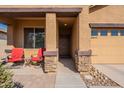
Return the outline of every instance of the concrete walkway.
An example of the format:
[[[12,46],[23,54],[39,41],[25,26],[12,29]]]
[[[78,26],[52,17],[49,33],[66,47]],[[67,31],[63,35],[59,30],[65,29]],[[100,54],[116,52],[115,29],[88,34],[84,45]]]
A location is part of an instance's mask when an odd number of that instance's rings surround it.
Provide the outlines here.
[[[118,64],[114,65],[110,64],[94,64],[93,66],[97,69],[103,73],[116,82],[123,87],[124,87],[124,64]]]
[[[60,60],[60,62],[58,62],[57,74],[56,79],[55,87],[58,88],[85,88],[86,86],[82,79],[81,78],[79,73],[77,72],[76,72],[74,64],[72,60],[70,59],[64,59]]]

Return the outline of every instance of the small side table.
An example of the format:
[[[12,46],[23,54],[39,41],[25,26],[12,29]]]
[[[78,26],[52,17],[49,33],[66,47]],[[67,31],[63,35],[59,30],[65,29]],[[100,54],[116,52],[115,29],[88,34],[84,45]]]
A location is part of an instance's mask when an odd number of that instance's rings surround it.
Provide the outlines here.
[[[31,58],[25,58],[24,66],[30,66],[31,64]]]

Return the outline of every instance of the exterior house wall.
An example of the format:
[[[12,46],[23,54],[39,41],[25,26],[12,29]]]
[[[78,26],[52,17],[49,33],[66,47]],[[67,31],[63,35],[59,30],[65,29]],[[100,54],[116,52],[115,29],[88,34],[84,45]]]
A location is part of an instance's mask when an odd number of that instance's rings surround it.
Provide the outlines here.
[[[93,53],[91,54],[94,55],[90,58],[92,58],[92,63],[117,63],[115,64],[120,63],[124,63],[124,37],[122,36],[110,36],[110,32],[109,31],[108,36],[98,36],[95,38],[91,38],[91,48]],[[124,23],[124,6],[106,6],[106,7],[99,9],[98,9],[95,11],[91,13],[90,14],[90,23],[114,23],[118,24],[120,23]]]
[[[8,24],[7,33],[7,45],[9,46],[13,46],[14,48],[14,32],[15,28],[14,30],[15,26],[14,24],[10,24],[9,26]]]
[[[124,53],[124,41],[124,37],[122,36],[113,36],[115,37],[110,36],[110,33],[107,34],[109,35],[104,37],[100,36],[95,37],[97,38],[92,38],[91,35],[91,29],[89,25],[91,23],[117,23],[115,24],[123,23],[124,25],[124,6],[119,6],[113,5],[115,6],[111,6],[101,7],[103,8],[98,7],[94,8],[97,10],[91,11],[89,13],[89,6],[34,6],[36,9],[36,7],[47,8],[51,7],[54,8],[72,8],[77,7],[82,8],[81,14],[80,12],[78,16],[77,16],[73,26],[72,33],[72,56],[74,59],[75,55],[75,50],[78,49],[80,50],[78,51],[86,51],[90,49],[92,50],[92,58],[91,56],[92,63],[124,63],[124,57],[123,59]],[[15,23],[14,25],[15,29],[14,29],[12,27],[12,25],[9,29],[10,33],[8,33],[8,42],[11,43],[17,47],[24,47],[24,33],[23,28],[26,27],[35,27],[40,26],[45,28],[47,32],[46,33],[47,37],[46,38],[46,51],[59,51],[58,48],[59,43],[58,45],[59,39],[58,41],[59,35],[58,24],[57,20],[56,13],[46,13],[46,20],[45,18],[36,20],[32,19],[28,20],[29,19],[18,19],[14,21]],[[12,24],[13,21],[11,19],[7,19],[3,18],[0,17],[0,21],[7,22]],[[46,57],[46,60],[49,60],[56,61],[56,57]],[[78,57],[80,58],[77,58],[77,63],[78,65],[82,64],[82,63],[78,63],[78,61],[80,62],[82,57]],[[24,6],[19,6],[20,8],[24,8]],[[25,7],[28,8],[33,7],[31,6],[29,7]],[[14,6],[12,7],[16,7],[18,6]],[[55,61],[55,65],[56,67],[56,63]],[[12,29],[13,29],[13,32],[12,33]],[[58,59],[58,54],[57,57]]]
[[[7,46],[7,33],[0,31],[0,61],[1,59],[5,54],[4,51]]]
[[[5,32],[0,31],[0,40],[7,40],[7,33]]]
[[[78,39],[78,34],[79,28],[78,30],[79,24],[79,19],[77,17],[73,25],[72,31],[71,44],[71,51],[72,57],[74,60],[75,57],[75,53],[77,49],[78,51],[78,42],[79,44]]]
[[[56,25],[56,36],[57,34],[56,39],[57,37],[56,41],[57,45],[56,43],[57,52],[58,52],[57,56],[57,60],[59,60],[59,25],[57,20]]]
[[[24,47],[24,27],[38,27],[45,28],[45,20],[46,19],[42,20],[38,19],[40,20],[17,20],[16,23],[16,30],[14,32],[14,39],[15,47]]]

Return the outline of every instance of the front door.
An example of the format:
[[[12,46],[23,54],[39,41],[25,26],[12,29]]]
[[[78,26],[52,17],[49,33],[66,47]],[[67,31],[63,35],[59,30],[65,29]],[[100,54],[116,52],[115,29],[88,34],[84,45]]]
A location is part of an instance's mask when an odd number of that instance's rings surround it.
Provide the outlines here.
[[[67,35],[63,35],[61,36],[60,34],[59,43],[59,53],[60,57],[69,57],[70,55],[70,37]]]

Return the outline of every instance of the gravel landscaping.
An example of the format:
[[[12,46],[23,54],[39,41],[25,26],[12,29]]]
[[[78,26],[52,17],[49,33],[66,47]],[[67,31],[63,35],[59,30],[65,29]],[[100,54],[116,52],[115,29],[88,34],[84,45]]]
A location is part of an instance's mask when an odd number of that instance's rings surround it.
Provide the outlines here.
[[[113,87],[117,88],[121,88],[122,86],[119,85],[119,84],[112,80],[104,74],[101,72],[99,72],[96,68],[95,69],[92,65],[88,67],[91,68],[87,71],[89,72],[83,72],[82,71],[81,76],[85,83],[88,88],[99,88],[97,87],[102,88],[115,88]]]

